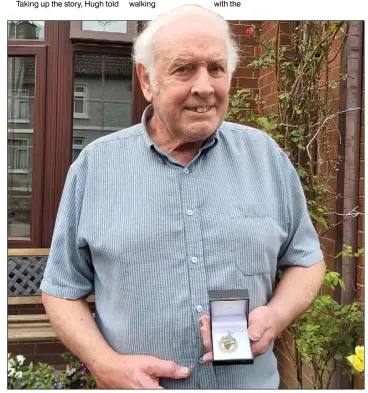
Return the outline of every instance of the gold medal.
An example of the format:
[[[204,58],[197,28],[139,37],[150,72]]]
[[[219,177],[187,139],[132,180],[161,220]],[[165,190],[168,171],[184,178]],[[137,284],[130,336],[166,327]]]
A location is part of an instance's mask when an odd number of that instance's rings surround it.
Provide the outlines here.
[[[235,351],[237,347],[237,342],[235,338],[233,336],[231,332],[230,331],[227,335],[222,337],[219,342],[219,347],[223,352],[230,353]]]

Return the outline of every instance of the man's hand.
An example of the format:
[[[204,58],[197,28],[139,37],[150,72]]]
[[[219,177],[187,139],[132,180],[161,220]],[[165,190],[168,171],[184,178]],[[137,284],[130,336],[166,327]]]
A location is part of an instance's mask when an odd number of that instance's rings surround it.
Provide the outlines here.
[[[279,324],[277,316],[274,311],[267,306],[262,306],[257,308],[256,308],[249,313],[249,317],[248,336],[251,341],[251,347],[253,356],[258,356],[265,353],[279,333]],[[210,318],[208,315],[204,315],[200,320],[202,338],[204,347],[209,352],[204,355],[203,359],[205,362],[209,362],[213,359],[211,338],[210,325]]]
[[[249,313],[249,317],[248,336],[251,341],[251,345],[253,356],[257,356],[261,355],[267,351],[271,344],[274,339],[281,333],[280,328],[280,324],[277,316],[273,310],[267,306],[261,306],[256,308]]]
[[[123,355],[117,354],[107,361],[100,365],[96,364],[91,371],[96,381],[98,388],[121,389],[163,389],[159,384],[159,378],[181,379],[186,378],[190,375],[190,370],[186,367],[182,367],[171,361],[167,361],[151,356],[129,355]]]

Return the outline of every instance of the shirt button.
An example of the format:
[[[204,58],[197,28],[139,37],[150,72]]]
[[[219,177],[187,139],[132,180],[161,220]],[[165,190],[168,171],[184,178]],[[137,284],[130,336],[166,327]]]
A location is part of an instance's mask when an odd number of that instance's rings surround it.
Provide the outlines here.
[[[193,211],[191,210],[187,210],[187,215],[192,216],[193,215]]]
[[[203,309],[201,305],[198,305],[196,308],[197,312],[200,312],[198,313],[202,312]]]
[[[204,364],[205,363],[202,357],[199,359],[199,363],[201,364]]]
[[[189,173],[189,169],[187,168],[185,168],[184,171],[184,173]]]
[[[198,262],[198,258],[196,257],[192,257],[191,260],[193,263],[197,263]]]

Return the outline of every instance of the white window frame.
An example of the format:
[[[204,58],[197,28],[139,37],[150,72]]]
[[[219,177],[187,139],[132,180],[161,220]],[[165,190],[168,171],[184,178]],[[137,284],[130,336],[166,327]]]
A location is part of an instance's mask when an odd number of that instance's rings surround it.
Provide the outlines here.
[[[87,85],[83,84],[76,84],[74,85],[73,94],[73,117],[75,118],[79,118],[84,119],[89,118],[88,113],[88,90]],[[83,113],[75,112],[75,99],[76,97],[84,99],[83,100]],[[76,92],[76,87],[80,88],[82,87],[84,91],[82,92]]]
[[[21,90],[8,90],[8,122],[17,123],[30,123],[30,108],[29,89],[23,89]],[[25,102],[26,106],[26,113],[24,117],[20,117],[20,104]],[[19,116],[13,116],[16,112]]]
[[[28,162],[29,160],[29,154],[28,150],[30,146],[28,144],[28,139],[24,138],[8,138],[8,149],[10,148],[9,147],[13,149],[14,153],[14,155],[16,150],[25,150],[26,152],[26,168],[22,169],[18,168],[13,168],[8,166],[8,173],[19,174],[28,174],[29,172]],[[26,142],[25,146],[19,146],[9,145],[9,140],[12,141],[16,140],[19,141],[24,141]]]
[[[86,141],[86,137],[73,136],[72,151],[74,150],[78,150],[82,151],[85,146]],[[75,144],[75,140],[77,139],[80,139],[82,143],[80,144]]]

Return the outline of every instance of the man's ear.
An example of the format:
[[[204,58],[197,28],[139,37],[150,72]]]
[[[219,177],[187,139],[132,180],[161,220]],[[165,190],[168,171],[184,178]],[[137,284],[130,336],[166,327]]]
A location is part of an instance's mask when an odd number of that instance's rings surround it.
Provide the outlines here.
[[[152,86],[151,85],[148,74],[147,74],[145,69],[143,65],[139,63],[139,64],[136,65],[136,72],[140,82],[141,88],[143,92],[145,98],[148,102],[152,102],[153,96]]]

